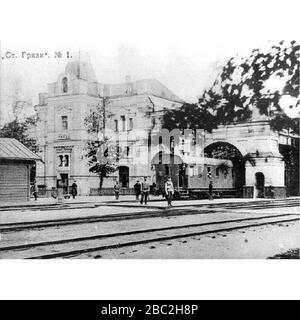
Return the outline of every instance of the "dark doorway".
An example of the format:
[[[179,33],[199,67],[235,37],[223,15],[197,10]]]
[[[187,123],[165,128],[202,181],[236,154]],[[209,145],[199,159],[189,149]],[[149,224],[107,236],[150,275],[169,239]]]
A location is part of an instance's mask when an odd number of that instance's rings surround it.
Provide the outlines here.
[[[256,184],[255,184],[257,192],[257,197],[260,198],[264,198],[265,193],[264,195],[265,179],[264,174],[261,172],[257,172],[255,175],[256,180]]]
[[[119,182],[121,186],[121,187],[126,188],[130,187],[129,186],[129,168],[125,166],[120,166],[119,169]]]
[[[179,187],[182,188],[187,188],[188,183],[187,182],[187,178],[188,180],[186,173],[186,169],[184,164],[180,164],[182,165],[179,165]]]
[[[61,173],[60,175],[61,177],[61,181],[63,186],[64,194],[67,194],[68,193],[69,181],[69,175],[65,173]]]
[[[283,157],[283,158],[285,165],[285,183],[287,194],[287,196],[298,196],[299,194],[299,139],[295,139],[295,143],[292,146],[288,145],[279,145],[279,150]]]
[[[219,142],[215,142],[205,147],[204,152],[206,157],[220,159],[231,160],[233,165],[232,172],[233,183],[233,187],[236,191],[236,196],[241,197],[243,193],[243,187],[245,184],[245,160],[243,156],[239,150],[235,146],[231,144],[226,142],[221,141]]]

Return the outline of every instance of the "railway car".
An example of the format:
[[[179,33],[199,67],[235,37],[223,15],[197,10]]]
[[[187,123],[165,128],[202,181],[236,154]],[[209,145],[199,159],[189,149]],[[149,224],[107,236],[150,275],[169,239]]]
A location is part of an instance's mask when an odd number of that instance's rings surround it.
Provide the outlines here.
[[[171,176],[175,190],[175,198],[183,198],[187,197],[200,198],[204,198],[208,196],[208,187],[211,180],[213,184],[214,192],[215,197],[226,197],[233,196],[237,193],[234,187],[234,176],[233,165],[230,160],[201,157],[180,157],[176,155],[171,156],[163,154],[155,166],[155,177],[157,189],[163,194],[164,188],[164,184],[167,178]]]

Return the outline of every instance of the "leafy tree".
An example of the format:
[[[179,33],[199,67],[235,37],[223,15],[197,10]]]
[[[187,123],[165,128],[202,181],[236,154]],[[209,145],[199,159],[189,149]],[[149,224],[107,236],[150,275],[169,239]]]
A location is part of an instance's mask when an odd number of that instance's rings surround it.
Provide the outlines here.
[[[89,135],[89,139],[86,143],[85,148],[85,157],[87,158],[89,167],[89,172],[96,174],[99,178],[99,190],[103,189],[102,188],[104,179],[108,177],[112,173],[116,171],[116,153],[112,145],[107,137],[103,134],[105,127],[105,114],[104,110],[105,106],[105,101],[102,106],[99,103],[95,109],[90,111],[85,118],[84,121],[86,129]]]
[[[288,43],[282,41],[277,45],[275,45],[268,49],[254,49],[248,57],[241,58],[239,57],[231,58],[223,68],[221,72],[210,89],[204,92],[202,99],[198,102],[216,116],[216,122],[220,124],[227,124],[251,119],[254,109],[258,110],[259,115],[267,117],[273,130],[279,130],[290,128],[297,133],[299,129],[299,124],[287,116],[282,107],[282,97],[287,96],[294,99],[289,109],[296,109],[300,106],[299,93],[300,84],[299,80],[300,70],[299,64],[300,52],[300,47],[294,40]],[[273,85],[280,82],[281,85]]]
[[[288,96],[294,100],[289,109],[296,109],[300,107],[299,93],[300,83],[299,79],[300,71],[299,63],[300,53],[300,47],[295,41],[287,42],[281,41],[278,45],[274,45],[268,49],[254,49],[248,57],[236,57],[232,58],[227,62],[211,87],[205,91],[197,103],[193,104],[184,104],[180,109],[167,111],[163,119],[163,127],[168,129],[179,128],[185,128],[204,129],[210,132],[214,128],[221,124],[231,124],[237,122],[242,122],[250,120],[253,116],[256,109],[259,115],[269,120],[272,129],[278,131],[290,128],[292,132],[299,133],[299,121],[298,121],[287,116],[282,107],[282,101],[283,97]],[[272,87],[270,83],[281,82],[281,87]]]
[[[178,129],[183,130],[188,128],[193,130],[200,129],[204,129],[210,132],[212,131],[212,129],[217,127],[217,122],[216,124],[215,119],[211,113],[204,108],[196,104],[184,103],[179,109],[173,110],[165,110],[163,117],[163,128],[170,130],[174,129]]]
[[[10,122],[5,124],[0,130],[0,138],[13,138],[17,140],[23,144],[32,151],[36,153],[37,149],[36,140],[28,136],[28,131],[33,124],[34,126],[37,120],[36,117],[29,117],[24,120],[20,120],[16,119]]]

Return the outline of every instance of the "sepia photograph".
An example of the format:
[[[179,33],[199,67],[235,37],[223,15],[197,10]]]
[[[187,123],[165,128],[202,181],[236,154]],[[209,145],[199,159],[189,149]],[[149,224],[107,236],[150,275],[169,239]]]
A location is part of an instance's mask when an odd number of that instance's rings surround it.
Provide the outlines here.
[[[262,13],[254,8],[239,7],[235,2],[235,14],[230,15],[230,5],[224,5],[227,11],[213,10],[213,5],[199,6],[200,12],[192,11],[188,4],[173,12],[168,0],[169,9],[160,9],[158,3],[136,4],[135,11],[125,10],[126,5],[118,3],[119,8],[106,4],[106,10],[95,12],[89,6],[90,19],[97,21],[96,28],[87,26],[86,17],[82,25],[80,18],[68,19],[68,28],[58,24],[64,14],[57,9],[53,38],[46,33],[40,38],[0,38],[0,259],[300,259],[299,163],[300,69],[300,40],[295,28],[287,23],[289,19],[279,22],[276,18],[283,8],[275,8],[275,15]],[[43,18],[37,15],[37,25],[43,25]],[[257,14],[251,21],[249,12]],[[243,16],[243,9],[249,13]]]

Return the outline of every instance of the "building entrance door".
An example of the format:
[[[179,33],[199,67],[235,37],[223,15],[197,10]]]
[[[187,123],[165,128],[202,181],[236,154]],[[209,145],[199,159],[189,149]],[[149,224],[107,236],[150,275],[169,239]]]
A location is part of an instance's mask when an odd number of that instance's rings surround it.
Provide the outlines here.
[[[60,175],[62,184],[63,186],[64,194],[67,194],[68,193],[69,181],[69,175],[65,173],[61,173]]]
[[[256,188],[256,194],[257,198],[264,198],[265,180],[264,174],[262,172],[258,172],[255,174],[256,182],[255,186]]]
[[[119,169],[119,182],[122,188],[128,188],[129,186],[129,168],[125,166],[120,166]]]

